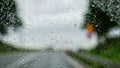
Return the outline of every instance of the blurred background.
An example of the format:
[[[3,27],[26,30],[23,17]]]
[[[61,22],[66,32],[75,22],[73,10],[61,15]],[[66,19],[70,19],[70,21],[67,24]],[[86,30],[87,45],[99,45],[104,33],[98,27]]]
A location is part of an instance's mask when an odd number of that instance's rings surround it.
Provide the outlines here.
[[[120,45],[120,1],[118,0],[65,0],[67,1],[61,0],[60,1],[54,0],[50,1],[46,0],[34,0],[36,1],[30,0],[0,0],[0,59],[4,62],[0,61],[0,66],[3,68],[25,68],[30,67],[29,65],[31,65],[31,67],[37,68],[57,68],[70,68],[70,64],[71,65],[75,68],[120,68],[120,51],[119,53]],[[79,67],[74,61],[70,61],[70,59],[66,59],[69,60],[69,65],[65,63],[64,61],[60,61],[61,57],[58,57],[58,55],[64,55],[60,53],[64,53],[66,54],[77,62],[77,63],[81,65]],[[50,60],[46,61],[44,60],[40,60],[36,62],[35,64],[36,60],[33,61],[34,58],[39,59],[43,59],[43,57],[47,56],[49,57],[46,58],[51,59],[50,57],[54,55],[57,56],[56,61]],[[22,57],[25,60],[21,63],[17,62],[22,60],[18,58]],[[41,61],[45,61],[43,67]],[[55,65],[51,64],[48,64],[52,61]],[[24,57],[30,58],[29,59],[29,60],[25,58]],[[14,61],[12,60],[8,60],[10,59],[14,59]],[[56,62],[59,62],[58,65]],[[48,67],[45,67],[46,64]],[[40,64],[41,62],[41,66],[39,66]],[[49,65],[51,65],[51,67],[49,67]],[[64,64],[60,64],[63,63],[64,62]],[[63,65],[62,67],[60,66]]]

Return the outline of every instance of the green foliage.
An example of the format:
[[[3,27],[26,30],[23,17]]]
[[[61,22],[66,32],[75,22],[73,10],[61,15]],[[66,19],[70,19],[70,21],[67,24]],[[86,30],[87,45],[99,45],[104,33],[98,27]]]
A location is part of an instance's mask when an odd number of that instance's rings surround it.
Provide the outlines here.
[[[16,8],[16,2],[15,4],[14,0],[0,0],[0,33],[4,35],[5,34],[7,33],[8,27],[12,27],[16,28],[22,25],[22,23],[18,16]]]
[[[81,61],[85,64],[89,65],[90,67],[91,68],[108,68],[104,66],[96,63],[90,60],[86,59],[83,57],[79,56],[79,55],[74,53],[70,51],[65,52],[74,59],[78,61],[78,62],[82,62]]]
[[[8,44],[4,43],[6,42],[0,41],[0,53],[6,53],[16,51],[21,51],[18,49],[13,47]]]
[[[116,62],[119,62],[120,64],[120,37],[116,38],[113,38],[109,39],[109,42],[108,40],[103,44],[100,45],[99,43],[99,46],[96,48],[91,50],[89,53],[102,57],[108,59],[112,60]]]
[[[90,0],[90,4],[88,13],[86,15],[86,21],[85,19],[86,23],[84,25],[85,28],[86,24],[91,23],[93,24],[97,34],[99,36],[98,38],[102,37],[103,35],[106,39],[105,41],[105,43],[99,43],[97,47],[93,49],[89,52],[88,50],[88,52],[97,56],[100,56],[105,58],[108,59],[118,62],[120,62],[120,51],[119,53],[120,47],[120,37],[116,38],[106,38],[106,36],[106,35],[110,29],[116,26],[120,27],[118,26],[120,26],[119,22],[120,24],[119,17],[120,19],[119,15],[120,17],[119,13],[120,14],[118,10],[120,10],[119,7],[120,7],[119,3],[120,5],[120,1],[118,0],[114,1],[114,0],[109,1],[111,0]]]
[[[106,11],[103,11],[99,6],[98,8],[97,4],[94,4],[91,0],[90,3],[88,14],[87,12],[86,17],[86,23],[84,24],[84,28],[88,23],[92,23],[94,26],[95,30],[99,37],[100,36],[105,36],[105,35],[109,30],[109,29],[114,27],[118,25],[117,22],[112,19],[110,15],[108,15]]]

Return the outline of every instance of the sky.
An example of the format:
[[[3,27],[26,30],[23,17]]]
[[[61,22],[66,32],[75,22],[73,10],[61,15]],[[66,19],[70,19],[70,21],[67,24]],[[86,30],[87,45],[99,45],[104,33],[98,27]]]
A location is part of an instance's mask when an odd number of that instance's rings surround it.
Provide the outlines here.
[[[53,47],[55,49],[63,49],[61,50],[68,49],[74,50],[83,49],[89,49],[95,47],[97,43],[97,38],[96,34],[92,34],[94,35],[90,38],[87,37],[87,33],[86,30],[82,29],[81,27],[84,22],[85,18],[85,15],[87,12],[89,4],[89,1],[87,0],[15,0],[17,4],[17,12],[22,21],[24,26],[15,32],[10,27],[9,34],[2,39],[8,43],[13,44],[13,46],[18,48],[35,49],[41,49],[49,47]]]

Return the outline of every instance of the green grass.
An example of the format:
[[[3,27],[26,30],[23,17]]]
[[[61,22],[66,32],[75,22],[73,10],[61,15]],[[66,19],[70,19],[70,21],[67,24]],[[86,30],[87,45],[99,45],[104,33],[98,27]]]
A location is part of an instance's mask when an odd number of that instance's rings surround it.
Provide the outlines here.
[[[6,43],[2,41],[0,41],[0,54],[3,54],[13,52],[20,51],[20,50],[13,47],[9,44]]]
[[[40,51],[41,49],[40,50],[36,50],[26,49],[18,48],[20,49],[13,47],[12,48],[12,44],[8,44],[0,40],[0,54],[4,54],[16,52],[31,52]],[[48,49],[49,51],[51,50],[49,49]]]
[[[115,62],[119,62],[120,64],[120,37],[112,39],[109,39],[109,41],[106,41],[104,44],[100,44],[97,48],[93,49],[90,51],[88,51],[89,53],[94,55],[102,57],[106,59],[111,60]],[[111,40],[111,41],[110,42],[110,40]]]
[[[78,55],[70,51],[65,52],[74,59],[78,61],[79,62],[81,62],[82,60],[83,63],[88,65],[89,66],[91,67],[89,68],[108,68],[104,66],[96,63],[90,60],[85,59],[85,58]]]

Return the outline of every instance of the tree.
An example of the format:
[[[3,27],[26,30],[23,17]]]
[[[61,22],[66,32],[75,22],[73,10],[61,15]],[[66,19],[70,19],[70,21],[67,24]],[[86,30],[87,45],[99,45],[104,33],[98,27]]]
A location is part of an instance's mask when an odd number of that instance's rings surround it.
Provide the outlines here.
[[[116,26],[118,26],[117,20],[116,22],[111,16],[107,14],[108,12],[107,11],[103,11],[99,6],[92,1],[90,1],[90,4],[88,13],[86,15],[86,20],[84,26],[84,27],[89,23],[93,24],[96,32],[99,37],[106,36],[106,34],[109,30],[110,29]]]
[[[10,27],[14,27],[16,30],[19,26],[23,26],[22,25],[21,19],[20,21],[18,14],[17,13],[16,7],[16,4],[14,0],[0,0],[0,34],[4,35],[7,34],[8,28]]]
[[[96,53],[100,53],[101,51],[106,49],[112,44],[114,43],[112,42],[116,40],[111,39],[106,37],[106,35],[109,31],[110,29],[115,27],[118,26],[119,28],[120,24],[120,18],[119,20],[120,16],[120,12],[117,10],[120,10],[120,8],[119,8],[115,6],[119,6],[120,2],[119,0],[114,0],[116,1],[112,0],[113,1],[107,0],[90,0],[90,4],[88,12],[86,15],[86,19],[85,21],[84,28],[85,28],[87,24],[93,24],[94,26],[95,32],[97,33],[99,42],[98,46],[95,48],[96,52]],[[100,42],[101,37],[104,37],[106,39],[104,44]]]

